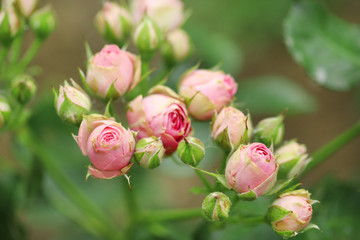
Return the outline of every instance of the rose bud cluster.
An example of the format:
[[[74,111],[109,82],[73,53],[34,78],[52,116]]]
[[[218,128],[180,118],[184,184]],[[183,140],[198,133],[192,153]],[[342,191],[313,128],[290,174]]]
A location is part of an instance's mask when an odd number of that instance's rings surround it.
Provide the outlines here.
[[[0,129],[4,128],[8,122],[8,121],[10,117],[11,111],[10,106],[8,102],[4,97],[0,96]]]
[[[123,95],[134,88],[140,80],[141,68],[141,63],[139,58],[129,52],[121,50],[117,45],[106,45],[100,52],[91,57],[86,76],[86,82],[93,94],[101,98],[109,100],[110,99],[115,99]]]
[[[235,149],[242,144],[247,144],[251,138],[252,130],[252,125],[250,117],[250,113],[246,116],[239,110],[233,107],[224,107],[219,114],[215,115],[214,119],[211,126],[211,134],[213,139],[222,147],[227,150]]]
[[[71,85],[65,80],[64,86],[60,86],[59,93],[54,90],[55,100],[55,104],[57,112],[60,118],[64,121],[73,124],[80,124],[83,118],[83,115],[88,114],[91,108],[91,101],[89,97],[82,89],[82,88],[71,79]]]
[[[202,204],[202,210],[205,217],[207,219],[210,221],[221,221],[227,218],[228,218],[231,206],[231,202],[228,196],[221,192],[214,192],[207,195]]]
[[[315,225],[308,225],[312,217],[313,210],[311,205],[317,201],[311,200],[309,192],[303,189],[283,193],[276,199],[268,209],[267,218],[273,229],[276,232],[284,238],[288,238],[294,236],[298,233],[306,230],[310,228],[319,228]]]
[[[56,26],[56,20],[55,15],[53,11],[50,7],[43,7],[32,14],[30,18],[30,26],[31,28],[34,32],[37,38],[44,40],[55,30]]]
[[[137,24],[140,22],[144,15],[146,15],[152,19],[159,26],[162,31],[166,32],[177,28],[183,23],[184,19],[184,12],[183,14],[184,8],[183,3],[179,0],[133,0],[131,8],[135,23]]]
[[[168,65],[173,65],[176,63],[183,61],[190,55],[191,49],[191,44],[189,35],[183,30],[181,29],[176,29],[166,34],[165,40],[161,47],[161,53],[163,57]]]
[[[276,146],[277,145],[278,145],[282,142],[284,134],[284,124],[283,122],[285,115],[284,113],[276,117],[267,118],[260,121],[255,128],[254,131],[255,136],[254,141],[261,142],[268,146],[272,144]]]
[[[78,136],[75,138],[83,154],[88,156],[92,164],[88,168],[88,175],[94,176],[95,178],[110,179],[127,173],[131,166],[130,161],[135,149],[135,140],[132,132],[124,128],[121,124],[116,122],[111,118],[96,114],[92,114],[84,117],[79,129]]]
[[[302,144],[297,143],[296,140],[291,140],[276,150],[275,155],[277,156],[277,160],[279,164],[278,178],[285,179],[289,179],[298,176],[301,174],[309,162],[310,160],[307,153],[306,146]]]
[[[139,96],[129,103],[128,107],[127,116],[128,122],[131,129],[136,132],[138,131],[137,139],[154,136],[160,138],[166,150],[166,154],[170,154],[176,151],[179,143],[187,136],[188,136],[191,130],[191,121],[189,117],[184,103],[181,97],[180,97],[170,89],[163,86],[158,86],[149,91],[149,95],[145,97],[141,95]]]
[[[229,188],[235,190],[243,200],[253,200],[271,190],[271,189],[275,184],[277,179],[278,165],[273,154],[264,144],[258,143],[254,143],[247,145],[242,145],[232,154],[227,163],[225,171],[226,182]]]
[[[200,162],[203,158],[205,154],[205,148],[201,140],[193,137],[185,137],[179,144],[179,145],[177,149],[177,153],[180,159],[186,164],[196,167]]]
[[[136,162],[142,167],[146,168],[151,169],[158,167],[161,163],[162,160],[165,153],[165,150],[161,141],[161,139],[154,137],[150,137],[146,138],[143,138],[139,140],[136,144],[136,148],[134,154]]]
[[[222,108],[231,102],[237,90],[237,85],[231,76],[221,71],[201,70],[194,70],[185,74],[180,81],[179,93],[186,101],[191,116],[198,120],[208,120],[212,118],[215,112],[220,112]]]
[[[19,103],[24,104],[25,104],[31,100],[35,94],[37,89],[37,87],[34,80],[31,76],[24,74],[16,77],[12,80],[11,85],[11,92],[14,97]]]
[[[0,12],[0,41],[3,45],[8,46],[12,41],[19,31],[20,27],[20,20],[16,13],[14,8],[13,5],[5,4],[4,5],[6,6],[3,6]]]
[[[30,16],[34,11],[38,3],[38,0],[16,0],[16,4],[20,12],[24,17],[29,18]]]
[[[126,44],[127,39],[130,35],[132,27],[132,18],[129,12],[118,4],[114,2],[105,2],[101,11],[98,12],[95,19],[95,25],[99,32],[107,41],[121,45]]]

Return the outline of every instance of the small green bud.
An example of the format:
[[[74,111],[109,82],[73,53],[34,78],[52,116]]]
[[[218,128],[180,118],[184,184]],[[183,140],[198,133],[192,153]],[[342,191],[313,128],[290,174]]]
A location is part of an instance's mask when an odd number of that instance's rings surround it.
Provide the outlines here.
[[[214,192],[207,195],[202,204],[202,210],[205,217],[210,221],[221,221],[227,218],[228,218],[231,206],[231,202],[228,196],[221,192]]]
[[[180,62],[186,59],[190,54],[191,50],[191,46],[190,39],[188,35],[184,30],[180,29],[175,29],[167,34],[164,42],[161,47],[161,51],[162,55],[167,62],[171,64],[176,64],[174,63]]]
[[[20,75],[16,77],[12,80],[11,89],[12,94],[17,101],[22,104],[26,104],[35,95],[37,88],[37,87],[32,77],[24,74],[25,75]]]
[[[159,47],[162,41],[162,34],[160,30],[153,20],[146,16],[144,16],[144,17],[137,27],[136,27],[133,39],[136,46],[139,50],[142,56],[150,57]]]
[[[203,158],[205,154],[205,149],[203,144],[200,139],[195,138],[191,137],[187,137],[182,140],[179,144],[177,149],[177,153],[179,157],[183,162],[192,166],[197,166]]]
[[[11,111],[10,107],[7,101],[4,97],[0,96],[0,129],[2,129],[7,123],[9,119]]]
[[[88,114],[91,108],[91,102],[89,97],[82,88],[71,79],[72,86],[65,80],[64,86],[60,86],[59,93],[54,90],[55,98],[55,106],[58,114],[61,119],[66,122],[73,124],[79,124],[82,120],[84,115]]]
[[[20,22],[19,18],[16,13],[13,6],[9,5],[1,9],[0,14],[0,41],[3,45],[8,46],[10,45],[15,36],[19,31],[20,26]]]
[[[30,18],[30,26],[31,28],[34,32],[37,37],[43,40],[44,40],[55,30],[56,24],[56,20],[55,15],[53,11],[50,7],[43,7],[32,14]]]
[[[152,169],[157,167],[160,165],[164,155],[165,151],[165,149],[160,139],[155,137],[150,137],[148,138],[143,138],[138,141],[136,145],[135,152],[134,154],[136,162],[141,166],[145,168]]]
[[[263,143],[269,147],[272,144],[276,146],[282,142],[284,134],[284,122],[283,124],[284,117],[284,113],[276,117],[273,117],[264,119],[258,123],[254,130],[255,138],[254,137],[254,142],[259,142]]]

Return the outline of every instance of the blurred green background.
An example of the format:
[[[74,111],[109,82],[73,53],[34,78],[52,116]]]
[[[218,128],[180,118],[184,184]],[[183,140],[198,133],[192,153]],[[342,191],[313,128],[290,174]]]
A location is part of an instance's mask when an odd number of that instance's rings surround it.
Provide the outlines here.
[[[263,117],[281,113],[285,106],[291,106],[289,115],[285,121],[285,139],[297,138],[299,142],[306,144],[310,154],[356,122],[360,112],[360,94],[358,89],[341,93],[325,90],[309,79],[303,68],[293,61],[285,46],[282,32],[283,22],[291,4],[290,0],[195,0],[184,0],[186,8],[191,11],[191,16],[184,26],[193,40],[195,52],[193,58],[179,66],[168,83],[173,87],[180,73],[201,59],[204,67],[211,67],[221,62],[224,70],[232,74],[240,86],[235,106],[250,110],[255,124]],[[87,159],[82,156],[70,133],[73,129],[59,120],[54,109],[51,88],[59,86],[66,79],[73,78],[79,82],[78,67],[85,68],[84,41],[89,43],[94,52],[100,50],[105,43],[94,28],[94,16],[103,4],[101,0],[52,0],[51,4],[57,13],[58,27],[41,49],[34,63],[42,67],[42,73],[37,79],[40,91],[32,104],[35,110],[30,124],[44,141],[44,147],[50,149],[53,157],[65,173],[118,224],[124,224],[129,213],[125,208],[123,195],[128,192],[119,179],[108,181],[90,179],[85,183]],[[295,239],[358,239],[360,218],[359,200],[359,174],[360,162],[357,153],[360,139],[356,139],[302,179],[305,187],[313,191],[313,198],[321,200],[321,204],[315,207],[314,223],[318,224],[323,232],[312,231]],[[203,197],[189,192],[190,187],[201,185],[192,170],[168,158],[158,169],[147,171],[137,168],[131,173],[133,191],[141,207],[153,209],[172,207],[200,207]],[[46,174],[35,173],[34,181],[42,182],[43,190],[39,194],[45,198],[34,197],[32,203],[23,207],[21,212],[11,213],[2,210],[0,217],[6,214],[20,216],[20,224],[30,239],[44,240],[49,239],[95,239],[56,210],[56,204],[67,206],[68,202]],[[251,227],[231,224],[226,227],[210,230],[205,227],[196,231],[212,232],[206,239],[281,239],[267,226]],[[348,21],[360,24],[360,0],[330,0],[324,1],[332,12]],[[202,167],[212,169],[223,154],[208,137],[208,124],[194,123],[195,135],[206,142],[208,160],[203,160]],[[24,196],[20,186],[15,186],[15,179],[7,179],[1,190],[1,210],[8,208],[9,204],[22,205],[29,196]],[[196,225],[202,221],[198,220],[189,224],[167,224],[161,239],[191,239]],[[11,135],[5,134],[0,140],[0,153],[10,159],[16,155],[26,164],[29,160],[28,150],[11,143]],[[149,228],[139,233],[138,239],[146,239]],[[20,168],[15,162],[10,162],[11,167]],[[122,114],[124,109],[118,109],[117,113]],[[9,189],[12,194],[5,196]],[[259,213],[267,210],[259,208]],[[0,174],[4,180],[6,174]]]

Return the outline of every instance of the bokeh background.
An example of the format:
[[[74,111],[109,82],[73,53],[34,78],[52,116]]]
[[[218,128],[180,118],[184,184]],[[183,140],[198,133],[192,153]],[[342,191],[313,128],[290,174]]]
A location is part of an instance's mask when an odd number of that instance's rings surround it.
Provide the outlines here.
[[[347,92],[333,92],[322,88],[309,79],[304,69],[293,61],[285,46],[282,32],[283,22],[291,4],[290,0],[195,0],[184,0],[185,6],[192,13],[184,27],[189,33],[194,45],[194,57],[179,66],[170,79],[169,85],[175,86],[179,74],[202,59],[203,67],[211,67],[221,62],[224,70],[232,74],[239,84],[239,92],[235,106],[250,110],[255,124],[263,117],[280,114],[287,103],[294,106],[295,111],[289,113],[285,121],[285,139],[297,138],[299,142],[306,144],[310,153],[314,151],[358,121],[360,110],[360,93],[358,89]],[[128,190],[121,186],[118,179],[107,181],[91,180],[84,182],[87,161],[81,154],[70,134],[73,129],[59,120],[53,107],[52,87],[57,87],[66,79],[73,78],[79,83],[78,67],[84,69],[86,60],[84,42],[88,42],[94,52],[99,51],[105,43],[94,27],[94,16],[103,4],[101,0],[54,0],[50,2],[57,14],[58,27],[41,49],[33,63],[42,67],[41,74],[36,78],[39,88],[38,96],[32,103],[35,113],[31,121],[32,126],[44,140],[44,147],[51,149],[61,168],[73,180],[105,211],[109,213],[109,217],[121,224],[129,213],[123,206],[123,196]],[[305,187],[314,189],[314,197],[322,198],[322,204],[316,208],[317,222],[324,232],[310,233],[307,239],[357,239],[360,210],[349,203],[347,208],[343,204],[345,199],[351,198],[359,202],[359,179],[360,161],[358,154],[360,139],[356,139],[331,157],[312,172],[303,177],[302,181]],[[201,185],[192,170],[182,165],[177,165],[176,160],[167,159],[160,168],[152,171],[136,170],[132,176],[133,192],[143,208],[186,207],[200,207],[203,196],[190,193],[189,188]],[[40,192],[44,199],[34,198],[31,208],[20,214],[22,223],[28,232],[29,239],[95,239],[47,203],[47,197],[67,202],[44,171],[38,175],[44,190]],[[280,239],[266,226],[260,226],[261,231],[233,226],[213,231],[216,233],[207,239],[248,239]],[[348,21],[360,24],[360,0],[330,0],[324,1],[333,13]],[[211,170],[223,154],[208,138],[208,126],[201,123],[195,123],[196,135],[204,139],[209,150],[202,166]],[[12,136],[5,135],[0,140],[0,153],[13,160],[14,154],[22,157],[26,162],[26,149],[19,150],[9,140]],[[185,232],[181,239],[191,239],[193,228],[186,225],[168,225],[175,232]],[[270,106],[261,102],[267,102],[267,92],[273,91],[282,96],[289,96],[287,101],[276,101]],[[255,91],[253,87],[272,79],[276,84],[265,87],[260,93]],[[345,220],[330,222],[337,214],[347,214]],[[338,231],[340,236],[330,235],[330,229]],[[124,109],[118,108],[117,113],[122,114]]]

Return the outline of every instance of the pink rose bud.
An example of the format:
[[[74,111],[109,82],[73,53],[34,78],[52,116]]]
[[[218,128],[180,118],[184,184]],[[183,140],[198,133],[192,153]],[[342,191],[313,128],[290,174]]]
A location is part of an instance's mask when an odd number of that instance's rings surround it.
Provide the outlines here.
[[[254,143],[247,145],[241,145],[231,156],[227,163],[225,173],[226,180],[229,188],[235,190],[243,200],[253,200],[269,191],[275,184],[277,177],[278,165],[275,158],[272,153],[264,144],[258,143]]]
[[[215,118],[211,126],[211,134],[214,140],[222,147],[228,150],[236,149],[240,144],[247,144],[251,137],[252,131],[252,125],[250,115],[245,116],[241,111],[235,108],[231,107],[225,107]]]
[[[188,106],[188,110],[193,117],[198,120],[208,120],[212,118],[215,111],[220,112],[222,108],[231,102],[237,90],[237,85],[231,76],[221,71],[201,70],[195,70],[188,73],[181,79],[179,91],[180,95],[184,98]]]
[[[0,96],[0,129],[4,128],[8,122],[9,118],[10,118],[11,112],[10,106],[8,102],[4,97]]]
[[[16,0],[16,4],[17,4],[19,10],[23,16],[27,18],[32,14],[35,9],[37,4],[38,4],[38,0]]]
[[[51,8],[49,7],[43,7],[32,14],[30,18],[30,26],[31,28],[34,32],[37,37],[43,40],[45,39],[55,30],[57,22],[56,21],[55,14]]]
[[[176,29],[169,32],[166,36],[166,38],[164,43],[162,46],[161,51],[162,55],[166,61],[170,64],[174,64],[178,62],[180,62],[186,59],[189,55],[191,51],[191,46],[190,39],[188,35],[184,30],[180,29]]]
[[[19,18],[16,13],[13,6],[8,4],[4,6],[3,6],[0,12],[0,41],[2,44],[6,46],[10,44],[15,36],[19,31],[20,26],[20,22]]]
[[[97,13],[95,20],[95,24],[99,32],[107,41],[121,45],[125,43],[131,32],[132,24],[132,19],[130,13],[124,8],[120,6],[114,2],[105,2],[102,10]]]
[[[165,32],[178,28],[182,23],[184,19],[183,7],[184,9],[183,3],[179,0],[132,0],[132,11],[135,23],[138,24],[141,20],[145,14],[155,21],[155,23],[159,26],[161,30]]]
[[[89,97],[82,89],[82,88],[71,79],[72,86],[65,80],[64,86],[60,86],[59,93],[54,90],[55,98],[55,103],[57,112],[59,116],[62,120],[72,124],[78,124],[82,121],[83,115],[88,114],[91,108],[91,102]]]
[[[136,86],[140,80],[141,63],[139,58],[128,52],[122,50],[116,45],[106,45],[100,52],[91,57],[86,77],[86,82],[93,93],[101,98],[106,99],[116,98],[123,95],[128,91],[132,90]]]
[[[315,225],[308,225],[312,217],[313,210],[311,205],[317,201],[311,201],[309,192],[303,189],[299,189],[301,190],[297,190],[281,194],[273,203],[269,208],[267,215],[267,219],[272,226],[273,230],[283,237],[288,238],[296,235],[297,233],[305,231],[311,228],[319,228]]]
[[[83,154],[88,156],[92,164],[90,165],[88,174],[98,178],[108,179],[125,174],[131,166],[130,161],[135,149],[135,140],[132,132],[124,128],[121,124],[116,122],[111,118],[107,118],[104,116],[96,114],[92,114],[84,117],[80,127],[78,135],[76,139]]]
[[[180,141],[184,139],[184,137],[188,136],[191,130],[191,121],[188,115],[185,105],[180,97],[174,92],[168,88],[162,86],[158,86],[150,90],[150,94],[144,98],[141,95],[134,99],[129,105],[127,113],[127,117],[130,128],[134,131],[139,131],[138,135],[138,139],[153,136],[160,137],[167,154],[173,153],[177,148]]]
[[[289,179],[300,175],[310,160],[307,153],[306,146],[302,144],[297,143],[295,139],[286,143],[278,149],[275,153],[277,160],[279,164],[279,169],[278,178]]]

